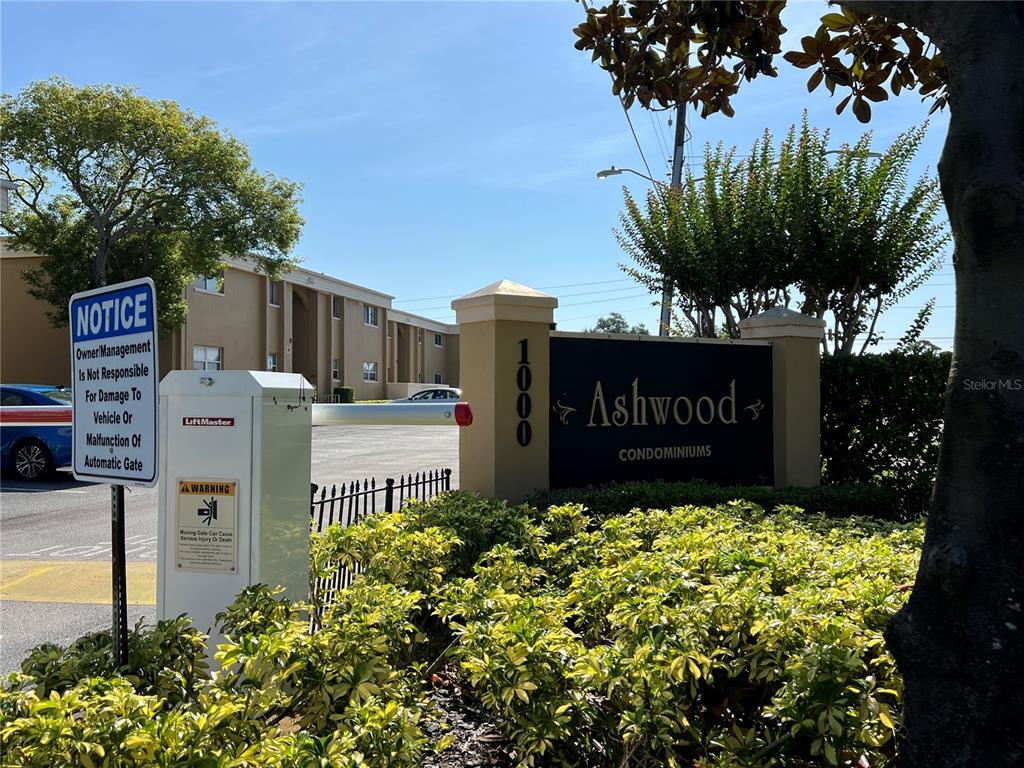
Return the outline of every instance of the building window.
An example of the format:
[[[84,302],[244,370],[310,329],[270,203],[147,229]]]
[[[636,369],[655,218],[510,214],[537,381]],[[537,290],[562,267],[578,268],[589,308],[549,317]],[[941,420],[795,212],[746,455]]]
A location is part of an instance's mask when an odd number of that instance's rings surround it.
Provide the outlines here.
[[[363,382],[374,382],[378,381],[378,363],[374,362],[363,362]]]
[[[444,339],[443,335],[439,333],[434,333],[434,344],[436,347],[443,348],[444,344]]]
[[[378,307],[368,305],[364,305],[364,324],[375,327],[379,325],[379,318]]]
[[[434,375],[434,384],[443,384],[443,373],[437,371]]]
[[[219,347],[205,346],[193,346],[193,370],[222,370],[222,364],[223,348]]]
[[[281,291],[282,283],[279,281],[270,281],[268,285],[268,296],[269,304],[275,306],[280,306],[281,302]]]
[[[193,283],[193,287],[197,290],[210,293],[224,294],[224,274],[222,272],[211,276],[199,276]]]
[[[341,381],[341,358],[333,358],[332,361],[332,379],[335,381]]]
[[[267,358],[266,366],[266,370],[272,372],[278,372],[278,357],[277,353],[268,353]]]
[[[332,319],[341,319],[342,313],[342,297],[336,296],[332,296]]]

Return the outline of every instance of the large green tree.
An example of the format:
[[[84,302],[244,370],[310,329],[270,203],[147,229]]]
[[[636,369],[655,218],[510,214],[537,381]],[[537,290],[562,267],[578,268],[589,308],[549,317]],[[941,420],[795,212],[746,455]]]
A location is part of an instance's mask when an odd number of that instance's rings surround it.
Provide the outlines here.
[[[775,306],[794,306],[805,314],[827,321],[827,336],[822,340],[823,352],[841,354],[862,353],[879,339],[876,329],[880,315],[922,284],[941,266],[944,248],[950,236],[944,220],[937,180],[925,174],[910,186],[907,172],[926,130],[915,126],[897,138],[883,154],[871,153],[871,133],[866,133],[852,146],[830,150],[829,132],[810,128],[805,117],[801,127],[792,127],[777,149],[770,132],[755,141],[749,155],[738,159],[734,149],[707,146],[700,180],[688,171],[680,187],[658,185],[649,191],[643,206],[627,191],[617,240],[636,265],[623,268],[653,291],[669,280],[690,334],[739,338],[739,321]]]
[[[953,360],[946,392],[943,439],[920,568],[909,601],[887,627],[886,638],[905,678],[904,726],[901,730],[901,765],[917,768],[1024,765],[1024,513],[1024,300],[1024,126],[1024,3],[844,0],[836,11],[825,14],[816,35],[803,37],[800,50],[784,55],[791,64],[811,71],[808,86],[845,94],[837,106],[840,113],[849,105],[860,121],[870,120],[871,103],[912,90],[950,107],[949,131],[938,167],[941,187],[953,235],[957,301]],[[649,108],[668,108],[684,102],[699,106],[703,115],[734,113],[730,101],[746,79],[775,75],[785,2],[636,2],[588,8],[575,44],[611,73],[614,93]]]
[[[0,177],[16,184],[10,211],[0,218],[9,248],[34,252],[44,257],[39,267],[25,273],[32,293],[51,304],[50,317],[56,325],[66,324],[67,302],[73,292],[143,275],[155,278],[163,327],[174,327],[184,320],[183,288],[197,276],[219,273],[226,258],[248,260],[273,276],[295,263],[288,255],[301,231],[299,184],[256,171],[245,145],[220,130],[210,119],[182,109],[172,101],[147,99],[129,88],[102,85],[79,87],[59,78],[30,84],[18,94],[0,96]]]
[[[596,322],[594,327],[590,329],[585,329],[585,332],[616,334],[625,334],[648,335],[649,331],[644,324],[630,325],[620,312],[611,312],[609,315],[600,317]]]

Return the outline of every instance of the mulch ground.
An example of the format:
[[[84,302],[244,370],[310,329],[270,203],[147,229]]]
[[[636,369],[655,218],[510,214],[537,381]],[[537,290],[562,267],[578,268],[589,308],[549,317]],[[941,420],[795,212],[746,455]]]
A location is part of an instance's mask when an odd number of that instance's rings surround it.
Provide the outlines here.
[[[428,695],[437,710],[439,720],[448,727],[432,722],[425,725],[424,730],[435,744],[447,734],[454,738],[452,744],[442,752],[428,754],[423,763],[423,768],[507,768],[516,764],[510,755],[510,746],[495,724],[493,718],[484,710],[467,685],[461,684],[453,667],[443,667],[431,676],[432,688],[428,690]]]

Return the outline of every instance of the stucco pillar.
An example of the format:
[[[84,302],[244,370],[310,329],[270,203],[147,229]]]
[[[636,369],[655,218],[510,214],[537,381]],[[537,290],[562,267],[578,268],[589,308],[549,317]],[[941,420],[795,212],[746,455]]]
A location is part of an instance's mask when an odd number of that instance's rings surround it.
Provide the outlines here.
[[[452,302],[459,327],[461,369],[460,382],[464,400],[470,403],[474,414],[473,425],[460,429],[460,487],[483,495],[504,498],[520,503],[530,491],[548,486],[550,328],[557,299],[522,285],[502,280]]]
[[[741,339],[768,339],[772,342],[773,390],[774,474],[775,486],[817,486],[820,482],[820,345],[826,322],[782,307],[778,307],[740,321]]]

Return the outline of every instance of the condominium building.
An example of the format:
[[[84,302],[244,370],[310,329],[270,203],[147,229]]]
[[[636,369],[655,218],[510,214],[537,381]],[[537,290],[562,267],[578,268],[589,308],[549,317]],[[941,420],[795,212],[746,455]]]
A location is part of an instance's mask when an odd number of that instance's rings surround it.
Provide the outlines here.
[[[434,384],[457,386],[459,374],[459,339],[457,327],[393,309],[390,295],[306,269],[296,269],[273,282],[245,262],[232,262],[223,274],[202,278],[185,289],[188,309],[186,324],[162,336],[159,349],[161,376],[174,369],[233,369],[299,372],[316,387],[318,400],[328,401],[338,387],[354,387],[357,400],[402,397]],[[4,382],[31,382],[70,385],[70,345],[68,328],[53,329],[46,316],[47,305],[29,295],[21,273],[40,262],[38,255],[10,251],[4,247],[0,252],[0,377]]]

